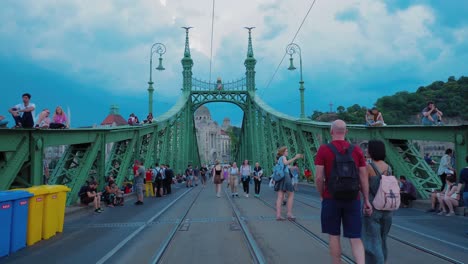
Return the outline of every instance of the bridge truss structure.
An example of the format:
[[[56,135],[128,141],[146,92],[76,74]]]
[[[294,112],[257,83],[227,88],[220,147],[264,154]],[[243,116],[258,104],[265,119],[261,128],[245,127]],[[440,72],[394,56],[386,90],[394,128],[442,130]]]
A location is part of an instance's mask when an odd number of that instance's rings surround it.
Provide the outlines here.
[[[44,172],[43,161],[45,148],[55,146],[64,146],[65,150],[59,161],[50,173],[49,184],[65,184],[71,188],[71,192],[67,197],[67,204],[76,203],[79,189],[92,177],[104,186],[106,177],[112,175],[119,186],[133,178],[132,167],[134,159],[143,160],[147,168],[157,162],[170,165],[176,173],[183,172],[188,164],[200,164],[196,132],[194,124],[194,112],[201,105],[212,102],[223,102],[235,104],[243,110],[244,114],[239,145],[235,147],[234,160],[239,162],[246,159],[252,162],[260,162],[266,174],[270,176],[277,149],[282,146],[288,146],[291,157],[297,153],[303,153],[305,158],[299,161],[299,165],[302,170],[307,167],[314,173],[314,159],[320,145],[330,141],[329,123],[304,120],[286,115],[271,108],[256,95],[255,76],[256,59],[254,57],[251,33],[249,29],[247,55],[244,64],[246,68],[245,77],[233,82],[222,83],[219,79],[216,83],[204,82],[192,77],[193,61],[190,54],[189,33],[186,29],[184,56],[181,61],[183,69],[183,82],[182,93],[178,101],[169,111],[158,117],[154,123],[141,126],[126,126],[114,128],[86,128],[61,130],[9,129],[0,129],[0,190],[44,184]],[[442,182],[433,170],[424,160],[414,140],[422,140],[453,143],[456,155],[456,164],[464,164],[464,158],[468,153],[468,126],[442,126],[438,127],[404,126],[369,127],[359,125],[348,125],[348,140],[355,142],[376,139],[382,140],[386,144],[388,162],[393,168],[395,175],[405,175],[416,187],[420,196],[427,199],[429,188],[440,188]]]

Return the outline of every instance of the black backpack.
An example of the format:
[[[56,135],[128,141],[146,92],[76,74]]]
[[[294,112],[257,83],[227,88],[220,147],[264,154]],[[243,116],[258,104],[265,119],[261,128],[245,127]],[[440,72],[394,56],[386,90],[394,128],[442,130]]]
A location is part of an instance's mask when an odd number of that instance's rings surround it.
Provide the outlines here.
[[[333,153],[334,153],[335,157],[331,171],[330,177],[328,179],[328,189],[333,198],[339,200],[352,200],[356,199],[360,189],[360,181],[359,172],[354,160],[352,156],[354,145],[350,145],[350,147],[346,150],[344,154],[341,154],[334,145],[331,143],[327,145]]]
[[[163,169],[159,169],[159,171],[158,169],[156,175],[155,180],[159,181],[162,180],[162,176],[161,171]]]

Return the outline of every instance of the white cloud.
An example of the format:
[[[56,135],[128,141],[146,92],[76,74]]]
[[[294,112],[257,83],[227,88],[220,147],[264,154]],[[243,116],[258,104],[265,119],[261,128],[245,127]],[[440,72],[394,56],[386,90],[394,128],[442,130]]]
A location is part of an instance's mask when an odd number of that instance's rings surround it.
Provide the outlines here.
[[[0,11],[0,38],[7,40],[9,49],[0,52],[12,53],[31,59],[45,67],[81,80],[102,84],[103,89],[111,89],[120,93],[131,92],[146,92],[148,73],[148,52],[153,42],[164,42],[167,47],[164,62],[166,69],[164,73],[152,72],[160,94],[172,100],[179,90],[181,83],[181,71],[180,60],[183,53],[184,33],[180,26],[190,25],[195,27],[191,32],[191,44],[197,77],[207,80],[210,54],[211,20],[211,1],[194,1],[190,0],[166,1],[143,0],[130,2],[78,0],[62,1],[50,0],[13,2]],[[363,78],[370,69],[392,67],[401,64],[417,64],[419,71],[412,74],[426,74],[437,67],[438,63],[446,63],[453,44],[434,33],[437,18],[429,6],[417,5],[392,13],[384,1],[367,0],[333,1],[318,0],[296,41],[302,47],[305,76],[330,76],[331,71],[338,79],[347,80],[336,90],[343,90]],[[310,3],[306,0],[284,1],[272,0],[217,1],[213,45],[213,76],[221,75],[228,80],[242,77],[247,41],[247,34],[243,26],[257,26],[253,32],[255,53],[257,60],[257,88],[262,89],[273,72],[283,53],[285,47],[292,38]],[[458,44],[466,40],[468,30],[464,29],[453,29],[453,34]],[[356,19],[339,20],[337,15],[350,10],[357,14]],[[273,83],[292,77],[285,71],[280,71]],[[439,54],[435,59],[431,54],[435,52]]]

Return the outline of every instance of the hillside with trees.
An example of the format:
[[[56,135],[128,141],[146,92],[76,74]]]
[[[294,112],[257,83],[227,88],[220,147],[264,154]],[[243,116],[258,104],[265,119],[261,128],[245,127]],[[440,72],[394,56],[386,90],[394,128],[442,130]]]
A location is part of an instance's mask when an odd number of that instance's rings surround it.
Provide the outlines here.
[[[405,124],[420,124],[421,112],[426,105],[428,101],[433,101],[436,105],[443,113],[445,122],[452,124],[468,124],[468,77],[461,76],[458,80],[452,76],[448,78],[447,82],[437,81],[427,86],[422,86],[418,88],[416,92],[412,92],[402,91],[390,96],[385,96],[378,99],[374,105],[382,112],[385,122],[390,125]],[[351,124],[363,124],[366,110],[366,107],[355,104],[349,107],[338,106],[335,113],[325,113],[315,110],[310,118],[314,120],[328,122],[339,118]]]

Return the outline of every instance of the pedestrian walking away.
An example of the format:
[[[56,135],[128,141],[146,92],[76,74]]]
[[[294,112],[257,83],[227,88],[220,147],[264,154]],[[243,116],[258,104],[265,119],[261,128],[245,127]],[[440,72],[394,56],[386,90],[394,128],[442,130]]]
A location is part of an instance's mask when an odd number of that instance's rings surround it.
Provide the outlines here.
[[[240,169],[241,175],[242,176],[241,179],[243,187],[244,194],[248,199],[249,195],[249,192],[250,178],[252,171],[251,166],[250,168],[249,161],[245,159]]]
[[[365,250],[365,263],[386,263],[388,257],[387,238],[389,232],[392,224],[392,211],[379,210],[373,207],[372,211],[365,213],[362,224],[362,239]],[[369,186],[369,200],[372,201],[375,197],[381,183],[382,175],[391,175],[392,173],[391,167],[384,161],[386,156],[385,147],[384,142],[377,140],[372,140],[368,142],[368,153],[370,157],[370,160],[366,167]],[[394,183],[398,186],[396,179]]]
[[[253,171],[254,183],[255,193],[255,197],[260,197],[260,189],[263,175],[263,171],[261,167],[260,166],[259,162],[256,162]]]
[[[281,216],[281,207],[285,194],[289,195],[288,196],[287,201],[287,219],[290,220],[295,221],[295,217],[292,212],[293,203],[294,195],[294,188],[292,182],[292,174],[290,173],[288,165],[291,164],[298,159],[302,158],[304,156],[301,154],[296,154],[295,157],[289,160],[287,159],[288,153],[287,147],[281,147],[277,152],[276,163],[279,164],[284,172],[284,177],[280,180],[275,182],[274,190],[277,192],[276,209],[276,218],[279,222],[286,219]]]
[[[234,196],[239,197],[237,190],[237,186],[239,181],[239,169],[236,162],[234,162],[233,161],[232,166],[228,171],[229,185],[231,190],[231,194],[234,198]]]
[[[221,166],[219,161],[217,159],[213,168],[212,174],[214,175],[213,180],[214,185],[215,183],[215,189],[216,195],[218,198],[221,197],[221,187],[223,180],[221,173],[222,173],[222,166]]]
[[[172,190],[172,186],[174,175],[174,173],[172,169],[171,169],[169,164],[166,164],[165,166],[166,168],[164,172],[165,177],[164,182],[164,188],[166,192],[166,194],[171,194]]]
[[[315,170],[316,182],[316,188],[322,200],[321,213],[321,219],[322,233],[329,233],[329,244],[330,254],[334,263],[341,263],[341,245],[340,241],[341,229],[343,225],[343,235],[350,239],[352,251],[356,263],[361,264],[365,263],[365,256],[363,244],[361,239],[362,222],[360,190],[362,194],[364,202],[363,207],[368,216],[372,214],[372,207],[369,201],[369,189],[367,172],[365,159],[361,149],[357,146],[351,145],[345,138],[347,132],[346,123],[341,120],[332,121],[330,132],[332,140],[331,143],[320,146],[315,158],[316,172]],[[344,175],[342,171],[349,172]]]

